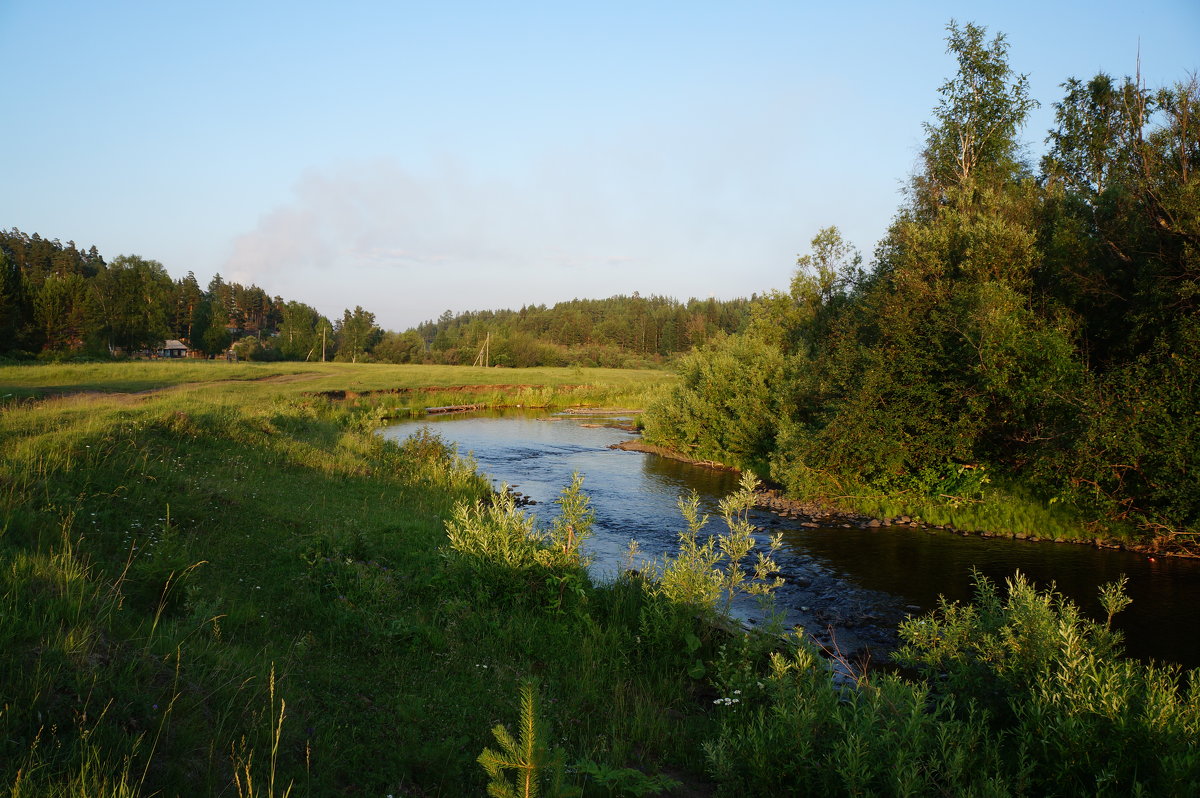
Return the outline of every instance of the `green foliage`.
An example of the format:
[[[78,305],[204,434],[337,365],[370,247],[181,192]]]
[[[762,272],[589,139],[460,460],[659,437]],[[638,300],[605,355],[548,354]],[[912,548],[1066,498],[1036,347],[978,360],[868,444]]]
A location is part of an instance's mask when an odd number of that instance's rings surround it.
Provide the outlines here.
[[[1163,545],[1193,541],[1200,530],[1200,496],[1194,488],[1200,477],[1200,323],[1192,318],[1178,322],[1175,333],[1163,333],[1152,349],[1129,364],[1108,374],[1091,398],[1086,415],[1087,423],[1070,461],[1061,467],[1087,497],[1118,517],[1128,518],[1160,531]]]
[[[362,306],[356,306],[353,312],[346,310],[335,331],[337,339],[339,359],[355,362],[368,351],[373,348],[383,334],[374,323],[374,314],[363,310]]]
[[[900,631],[907,644],[899,659],[925,674],[925,682],[852,670],[842,661],[831,667],[802,636],[788,652],[769,651],[746,640],[725,648],[717,663],[719,731],[704,745],[709,769],[724,795],[787,793],[797,785],[821,795],[969,795],[1187,795],[1200,783],[1200,759],[1191,743],[1200,715],[1177,670],[1120,659],[1117,637],[1104,627],[1082,619],[1077,609],[1052,591],[1037,591],[1017,574],[1003,599],[986,580],[978,579],[976,603],[966,606],[944,604],[936,613],[906,621]],[[1103,590],[1113,611],[1124,601],[1118,584]],[[854,675],[853,687],[837,688],[838,673]]]
[[[661,774],[649,775],[635,768],[617,768],[589,760],[583,760],[575,765],[574,769],[587,778],[589,785],[599,789],[610,798],[637,798],[668,793],[681,786],[681,782]]]
[[[547,535],[547,544],[568,563],[587,564],[581,552],[581,545],[590,537],[595,514],[590,505],[590,499],[582,491],[584,478],[580,472],[573,472],[571,484],[563,488],[556,502],[559,507],[559,514],[553,521]]]
[[[437,550],[456,505],[474,506],[488,484],[428,429],[396,445],[364,430],[353,408],[314,397],[311,391],[352,384],[390,386],[425,371],[374,366],[135,364],[4,367],[5,382],[26,391],[88,386],[92,394],[10,405],[0,417],[0,680],[6,691],[0,718],[0,780],[16,795],[275,794],[391,793],[482,794],[488,781],[476,759],[488,727],[511,711],[512,698],[534,673],[546,695],[509,735],[513,757],[493,743],[509,787],[532,761],[551,784],[554,754],[579,766],[561,772],[591,793],[635,796],[670,789],[662,771],[719,794],[1127,794],[1190,795],[1198,781],[1196,677],[1119,659],[1114,635],[1060,601],[1036,592],[977,599],[974,609],[927,616],[942,636],[911,641],[924,681],[831,666],[807,641],[744,633],[691,606],[672,604],[643,576],[629,572],[610,584],[594,585],[577,570],[587,602],[548,589],[541,576],[571,572],[546,568],[520,586],[533,601],[514,602],[504,566],[475,571]],[[1110,585],[1097,612],[1119,612],[1124,594]],[[720,579],[751,579],[754,552]],[[137,403],[95,391],[149,390]],[[723,509],[734,527],[745,520],[737,503]],[[563,518],[587,515],[576,494]],[[255,379],[264,375],[307,376],[304,382]],[[718,554],[739,551],[736,534]],[[561,600],[570,612],[545,612]]]
[[[515,568],[523,568],[533,565],[542,549],[543,537],[536,528],[536,520],[516,507],[516,499],[505,485],[487,501],[473,504],[461,503],[455,506],[452,518],[445,524],[451,548],[469,556]]]
[[[1121,652],[1118,634],[1084,619],[1074,605],[1052,589],[1040,592],[1018,572],[1008,583],[1004,598],[987,578],[974,574],[976,602],[968,606],[944,601],[933,615],[904,621],[899,628],[903,645],[896,657],[902,664],[945,675],[945,691],[960,697],[971,697],[995,713],[1004,711],[1011,697],[1027,693],[1039,677],[1060,667],[1076,666],[1085,652],[1099,661],[1113,659]],[[1108,587],[1109,594],[1116,596],[1115,588]],[[1120,602],[1109,600],[1112,607]]]
[[[958,72],[939,89],[940,101],[934,112],[934,122],[926,123],[927,145],[925,155],[927,174],[931,182],[945,190],[952,187],[964,189],[993,180],[1010,178],[1016,166],[1017,136],[1029,112],[1038,105],[1030,96],[1027,75],[1013,75],[1007,59],[1008,46],[1002,33],[985,42],[986,29],[969,22],[961,28],[952,20],[947,27],[947,51],[956,57]]]
[[[1127,607],[1132,601],[1125,592],[1127,578],[1123,574],[1118,580],[1101,586],[1100,591],[1100,601],[1107,614],[1105,626],[1110,629],[1113,617]]]
[[[679,507],[688,528],[678,534],[678,551],[653,569],[654,590],[669,602],[716,616],[727,615],[734,599],[740,596],[767,596],[783,582],[772,573],[778,569],[772,558],[781,545],[781,538],[773,535],[769,548],[759,552],[751,564],[749,557],[756,544],[747,514],[754,504],[758,481],[751,472],[745,472],[738,490],[721,501],[719,510],[727,531],[701,539],[701,533],[708,521],[708,516],[699,517],[697,494],[679,500]]]
[[[582,794],[579,790],[564,786],[563,779],[565,771],[562,752],[548,748],[545,740],[546,736],[536,712],[533,683],[525,682],[520,687],[520,715],[516,739],[503,725],[497,724],[491,731],[500,749],[485,748],[477,760],[488,776],[487,794],[495,798],[537,798],[544,795],[548,798],[565,798]],[[513,781],[508,780],[507,771],[513,771]]]
[[[796,637],[789,652],[771,652],[764,663],[748,648],[721,661],[722,695],[715,701],[721,727],[704,746],[710,773],[720,786],[720,795],[788,793],[798,785],[816,795],[850,795],[1007,794],[1000,756],[978,713],[971,711],[961,720],[954,717],[952,700],[946,706],[931,703],[928,688],[893,676],[870,677],[860,673],[853,688],[838,690],[834,673],[807,639]]]
[[[637,294],[602,299],[576,299],[551,306],[533,305],[516,310],[494,310],[467,312],[456,315],[449,311],[404,333],[405,338],[414,333],[423,343],[422,358],[427,362],[467,365],[474,362],[487,342],[491,364],[525,368],[538,365],[624,367],[653,362],[703,344],[721,333],[732,333],[745,327],[749,303],[745,298],[724,301],[691,299],[684,303],[660,295],[644,298]]]
[[[1019,574],[1010,579],[1003,597],[987,579],[976,575],[976,601],[968,606],[944,603],[935,613],[903,622],[899,632],[904,643],[897,660],[938,679],[937,696],[943,701],[970,702],[987,709],[990,724],[1019,744],[1027,771],[1022,777],[1032,793],[1051,790],[1064,794],[1182,794],[1200,784],[1200,757],[1188,740],[1200,730],[1200,712],[1181,686],[1178,666],[1141,665],[1121,658],[1119,636],[1107,627],[1084,619],[1077,608],[1052,589],[1039,592]],[[1101,602],[1109,618],[1129,603],[1118,582],[1101,588]]]
[[[92,321],[95,334],[105,341],[109,349],[120,348],[128,352],[156,346],[164,340],[168,331],[166,324],[165,301],[171,289],[171,281],[162,264],[135,256],[118,256],[107,268],[103,268],[90,283],[91,298],[95,311]]]
[[[820,231],[802,258],[787,294],[774,291],[753,304],[748,330],[697,350],[679,362],[680,382],[649,408],[644,427],[651,441],[706,459],[762,470],[796,496],[858,507],[873,503],[922,505],[922,516],[970,515],[970,527],[1076,538],[1136,526],[1145,546],[1195,551],[1200,513],[1195,501],[1196,320],[1200,304],[1198,276],[1200,127],[1193,122],[1200,92],[1196,80],[1157,91],[1104,76],[1066,82],[1040,179],[1035,181],[1019,158],[1017,135],[1034,105],[1026,78],[1009,68],[1007,41],[976,25],[949,23],[947,45],[959,68],[943,86],[927,132],[923,167],[866,273],[835,227]],[[1024,512],[1026,502],[1068,507],[1069,520]],[[984,490],[983,474],[1010,487],[1002,492]],[[1018,528],[1027,522],[1051,524],[1046,530]]]
[[[721,460],[753,463],[764,459],[775,446],[775,427],[772,420],[781,414],[781,398],[778,387],[784,380],[784,360],[779,350],[756,337],[746,335],[722,338],[682,358],[678,365],[681,380],[647,411],[645,437],[652,442],[670,443],[696,455]]]
[[[486,365],[516,367],[558,366],[638,368],[656,364],[722,334],[744,329],[750,304],[747,299],[679,301],[665,297],[619,296],[505,310],[450,313],[403,332],[385,332],[375,325],[374,314],[357,306],[332,322],[306,303],[271,296],[259,286],[226,281],[217,274],[204,291],[191,273],[172,282],[159,263],[125,255],[107,265],[94,247],[87,252],[14,229],[0,232],[0,357],[63,352],[137,356],[156,347],[165,338],[179,338],[193,350],[215,357],[243,339],[256,339],[263,350],[252,354],[255,359],[467,365],[474,363],[487,341]],[[158,273],[150,279],[125,275],[130,262],[154,264]]]
[[[575,472],[569,486],[565,487],[556,502],[561,511],[548,530],[539,529],[535,518],[527,515],[516,506],[516,499],[506,484],[486,502],[455,505],[453,516],[446,525],[451,548],[463,554],[493,563],[518,569],[536,566],[577,568],[586,564],[580,548],[590,535],[594,516],[587,496],[582,492],[583,476]]]

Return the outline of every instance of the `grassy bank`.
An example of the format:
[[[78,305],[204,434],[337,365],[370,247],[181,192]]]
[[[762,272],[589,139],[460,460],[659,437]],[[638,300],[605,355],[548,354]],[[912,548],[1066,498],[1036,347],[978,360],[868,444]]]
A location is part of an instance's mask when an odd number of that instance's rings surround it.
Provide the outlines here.
[[[0,366],[0,401],[50,397],[83,392],[136,393],[175,388],[212,390],[223,385],[253,392],[242,396],[284,398],[329,390],[353,395],[372,394],[412,395],[412,405],[394,404],[398,407],[422,407],[423,399],[445,388],[444,395],[472,395],[510,398],[523,389],[543,392],[542,396],[562,396],[564,405],[573,397],[581,401],[604,401],[611,397],[645,400],[647,390],[674,378],[664,371],[587,368],[549,368],[511,369],[452,366],[325,363],[263,363],[198,360],[154,360],[122,363]],[[516,391],[494,391],[493,386],[516,386]],[[477,391],[461,391],[463,386],[474,387]]]
[[[746,470],[776,481],[783,494],[798,506],[811,507],[846,516],[848,520],[909,518],[929,526],[938,526],[991,537],[1015,537],[1039,541],[1067,542],[1122,548],[1149,553],[1193,557],[1200,557],[1200,540],[1195,533],[1163,529],[1141,530],[1133,524],[1110,518],[1099,518],[1070,502],[1047,501],[1038,490],[1011,477],[993,479],[984,468],[956,480],[954,475],[930,485],[913,479],[885,490],[844,475],[837,476],[809,469],[793,462],[781,470],[764,461],[745,463],[729,453],[684,446],[663,435],[649,435],[649,440],[628,447],[706,466]]]
[[[456,571],[444,556],[444,521],[456,501],[480,499],[487,485],[434,439],[399,448],[370,434],[370,408],[320,396],[328,390],[370,391],[486,383],[496,370],[427,368],[157,363],[4,369],[3,392],[60,397],[8,405],[0,420],[3,449],[3,683],[6,687],[0,734],[5,782],[28,794],[79,782],[68,793],[119,792],[120,779],[171,794],[216,794],[248,765],[262,787],[272,751],[278,777],[316,795],[359,789],[453,795],[483,778],[474,762],[493,722],[507,715],[520,678],[545,669],[570,632],[554,616],[526,616],[491,594],[495,587]],[[660,375],[540,370],[521,372],[521,383],[574,402],[629,395]],[[573,692],[563,711],[602,745],[629,746],[593,706],[623,693],[626,708],[643,691],[666,695],[662,684],[615,685],[603,695]],[[617,649],[587,638],[570,668],[622,676],[607,660]],[[285,699],[287,707],[278,746],[272,738]],[[428,394],[413,392],[414,407]]]
[[[781,647],[776,637],[723,632],[716,609],[701,599],[708,574],[729,566],[695,540],[683,561],[662,573],[669,592],[636,575],[597,587],[571,559],[539,554],[502,522],[480,524],[469,510],[487,497],[487,485],[434,436],[422,435],[396,445],[371,433],[378,398],[420,404],[428,386],[496,385],[495,371],[347,365],[160,364],[0,369],[0,394],[52,397],[9,401],[0,416],[0,782],[12,795],[482,795],[489,778],[475,760],[485,748],[503,747],[489,730],[503,723],[521,740],[537,735],[529,767],[549,773],[553,750],[562,754],[567,782],[593,795],[656,795],[675,780],[680,795],[776,792],[1042,794],[1086,794],[1142,786],[1159,794],[1186,794],[1200,772],[1194,745],[1199,701],[1178,692],[1185,678],[1174,669],[1150,673],[1112,658],[1109,638],[1030,594],[1008,614],[999,606],[974,618],[931,618],[948,636],[912,640],[911,666],[946,672],[951,640],[1025,639],[1015,652],[961,651],[962,692],[941,692],[924,682],[860,674],[859,689],[840,694],[821,658],[804,645]],[[662,375],[541,370],[507,372],[503,385],[530,385],[579,402],[636,397]],[[450,547],[449,518],[481,533],[485,553],[494,535],[521,543],[522,557],[505,559]],[[1090,679],[1114,687],[1100,699],[1067,688]],[[538,723],[518,725],[527,685]],[[1060,730],[1046,739],[1033,733],[1050,723]],[[358,399],[328,399],[329,391],[357,393]],[[987,670],[989,661],[1004,666],[1002,679]]]

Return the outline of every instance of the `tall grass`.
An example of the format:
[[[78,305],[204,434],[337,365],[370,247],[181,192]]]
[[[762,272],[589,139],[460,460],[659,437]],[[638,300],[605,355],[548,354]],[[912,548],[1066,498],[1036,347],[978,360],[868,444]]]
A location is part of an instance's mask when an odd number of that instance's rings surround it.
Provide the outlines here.
[[[159,391],[165,389],[249,392],[260,396],[291,397],[319,391],[363,392],[483,386],[482,394],[506,401],[537,402],[553,395],[539,392],[551,389],[596,391],[596,396],[636,395],[675,378],[662,370],[572,368],[496,369],[456,366],[325,363],[264,363],[184,360],[180,362],[158,360],[110,364],[19,365],[0,366],[0,402],[31,397],[40,398],[79,393],[130,393]],[[487,386],[518,386],[516,390],[493,390]]]
[[[761,794],[768,792],[1041,794],[1051,790],[1055,758],[1070,758],[1065,793],[1144,791],[1184,795],[1194,780],[1195,686],[1176,671],[1146,672],[1082,640],[1065,655],[1039,660],[1039,677],[1005,688],[1008,703],[992,705],[940,689],[951,666],[930,660],[921,679],[866,675],[851,692],[838,688],[822,657],[804,645],[714,625],[710,615],[669,599],[645,575],[628,573],[611,584],[594,585],[570,555],[584,524],[586,505],[567,501],[576,520],[541,531],[554,556],[486,567],[451,545],[446,526],[456,509],[489,501],[488,482],[430,432],[396,444],[371,433],[370,402],[333,401],[312,391],[385,384],[402,372],[332,364],[308,381],[210,380],[134,397],[99,393],[9,404],[0,414],[0,781],[12,795],[114,796],[177,795],[483,794],[488,780],[475,758],[495,740],[488,731],[512,716],[521,685],[536,681],[547,744],[564,752],[564,778],[590,795],[656,794],[671,786],[665,770],[698,793]],[[1009,629],[1024,616],[1002,604],[996,619],[976,629],[949,609],[924,620],[969,641],[1025,639]],[[990,650],[961,649],[986,692]],[[1097,678],[1118,686],[1091,707],[1085,687]],[[1028,736],[1040,725],[1055,730],[1051,745]],[[1134,756],[1138,772],[1100,761]],[[469,384],[460,372],[445,372],[443,385]],[[1077,627],[1048,621],[1045,629],[1062,636]],[[617,381],[609,396],[641,388]],[[536,381],[514,370],[511,385]],[[103,383],[102,370],[77,377]]]
[[[319,391],[419,387],[418,378],[446,385],[483,384],[496,370],[319,367],[162,363],[4,369],[0,378],[52,399],[7,405],[0,415],[0,576],[6,609],[0,621],[0,680],[6,687],[0,757],[0,782],[31,795],[64,790],[83,778],[90,794],[212,794],[237,788],[318,795],[348,788],[400,792],[417,783],[433,795],[483,787],[468,750],[482,740],[479,717],[500,717],[512,685],[538,661],[557,669],[575,631],[563,628],[561,610],[582,599],[584,579],[537,585],[537,599],[558,610],[530,618],[478,602],[492,590],[446,560],[444,524],[457,500],[476,501],[488,482],[432,435],[394,445],[369,432],[373,398],[334,402]],[[588,395],[569,388],[570,403],[625,393],[639,381],[624,374],[560,369],[550,373],[504,373],[511,384],[594,384]],[[287,702],[287,720],[270,739],[270,663],[278,663],[277,696]],[[604,706],[607,687],[599,683],[573,697],[572,705]],[[610,653],[591,645],[590,674],[606,674]],[[578,711],[567,728],[592,727],[593,712]],[[92,775],[127,774],[102,786]],[[128,389],[167,387],[131,397]]]

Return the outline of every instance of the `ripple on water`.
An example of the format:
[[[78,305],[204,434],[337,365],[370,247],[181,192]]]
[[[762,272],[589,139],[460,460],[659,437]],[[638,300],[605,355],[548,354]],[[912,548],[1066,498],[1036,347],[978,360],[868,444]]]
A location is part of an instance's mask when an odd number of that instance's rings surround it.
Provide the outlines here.
[[[778,595],[791,623],[801,623],[812,635],[830,640],[830,628],[843,648],[886,645],[899,618],[908,612],[933,610],[940,594],[959,601],[970,599],[972,568],[1001,583],[1018,568],[1042,587],[1052,582],[1094,618],[1100,617],[1096,586],[1126,574],[1133,603],[1118,619],[1132,655],[1200,665],[1200,566],[1200,562],[1159,558],[1153,563],[1143,556],[1082,546],[988,539],[894,527],[883,530],[807,529],[762,513],[755,522],[784,532],[785,548],[778,561],[789,583]],[[699,494],[701,511],[715,515],[718,501],[736,487],[737,475],[646,454],[608,449],[610,445],[636,436],[617,428],[596,426],[596,420],[509,413],[455,416],[394,425],[383,432],[389,438],[402,439],[426,424],[457,445],[460,453],[472,453],[481,470],[497,481],[515,485],[538,504],[530,510],[547,522],[555,510],[553,502],[574,471],[580,471],[597,517],[589,550],[597,577],[611,576],[624,566],[629,539],[636,539],[645,556],[657,557],[675,549],[676,534],[684,527],[676,499],[694,489]],[[753,606],[738,606],[737,615],[754,617]]]

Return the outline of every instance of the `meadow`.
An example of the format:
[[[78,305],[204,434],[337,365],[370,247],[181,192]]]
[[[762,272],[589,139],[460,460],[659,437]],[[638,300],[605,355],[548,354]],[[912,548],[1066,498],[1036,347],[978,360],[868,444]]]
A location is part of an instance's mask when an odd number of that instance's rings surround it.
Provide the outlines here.
[[[834,667],[798,633],[742,631],[723,618],[723,590],[768,583],[743,545],[736,506],[708,532],[681,522],[680,553],[651,574],[628,573],[612,584],[593,584],[579,560],[577,543],[587,535],[586,484],[565,487],[560,510],[572,523],[541,526],[494,496],[474,466],[430,432],[393,444],[374,434],[380,418],[449,403],[641,406],[670,375],[659,372],[356,365],[157,363],[0,367],[0,783],[11,796],[286,795],[433,795],[520,794],[539,783],[543,795],[950,794],[1190,794],[1200,781],[1198,680],[1173,668],[1149,668],[1121,659],[1116,635],[1084,620],[1059,597],[1016,582],[1007,593],[981,583],[977,607],[947,607],[902,629],[904,674]],[[1113,586],[1106,607],[1120,611],[1120,590]]]

